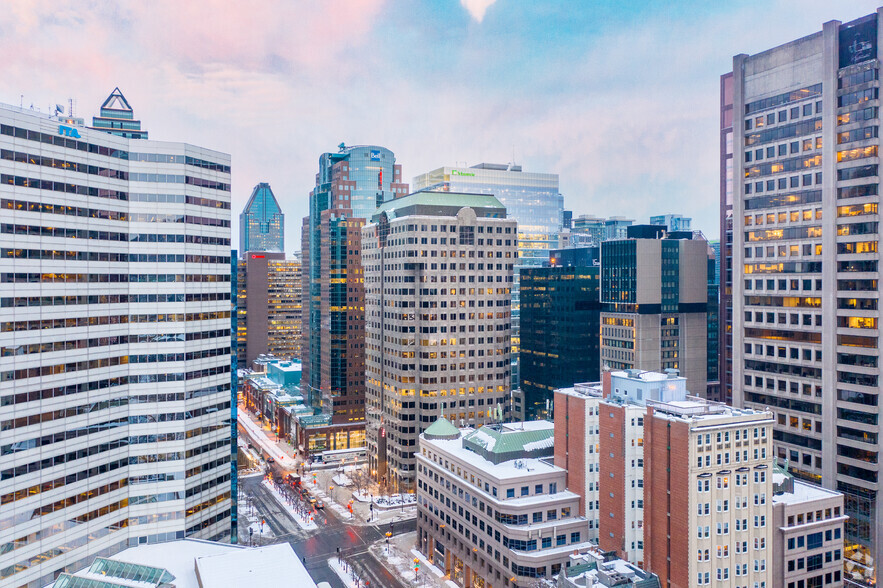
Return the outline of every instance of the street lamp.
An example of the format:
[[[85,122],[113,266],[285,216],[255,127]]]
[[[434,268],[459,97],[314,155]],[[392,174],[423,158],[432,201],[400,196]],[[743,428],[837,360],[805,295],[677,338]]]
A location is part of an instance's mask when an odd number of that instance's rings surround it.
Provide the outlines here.
[[[329,489],[330,499],[331,502],[334,502],[333,497],[333,493],[334,487],[333,485],[329,485]]]
[[[392,532],[388,532],[384,535],[386,535],[386,546],[387,556],[389,556],[389,545],[390,537],[392,536]]]

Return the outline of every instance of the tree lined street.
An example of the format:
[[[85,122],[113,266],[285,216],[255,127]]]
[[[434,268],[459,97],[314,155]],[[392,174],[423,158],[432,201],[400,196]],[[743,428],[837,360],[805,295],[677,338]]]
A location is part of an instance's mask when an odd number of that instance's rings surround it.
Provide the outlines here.
[[[371,586],[386,588],[397,588],[403,585],[369,553],[368,549],[374,542],[386,539],[386,533],[391,531],[395,535],[416,530],[416,525],[413,519],[398,522],[373,524],[352,524],[341,520],[329,509],[314,516],[319,528],[311,531],[304,531],[290,516],[263,485],[261,476],[241,478],[240,488],[252,501],[258,516],[263,518],[276,537],[266,543],[288,542],[303,561],[307,569],[316,582],[326,581],[336,588],[344,588],[343,583],[328,565],[328,559],[339,555],[348,562],[361,578],[369,580]],[[243,512],[240,516],[240,536],[244,543],[248,535],[246,517]]]

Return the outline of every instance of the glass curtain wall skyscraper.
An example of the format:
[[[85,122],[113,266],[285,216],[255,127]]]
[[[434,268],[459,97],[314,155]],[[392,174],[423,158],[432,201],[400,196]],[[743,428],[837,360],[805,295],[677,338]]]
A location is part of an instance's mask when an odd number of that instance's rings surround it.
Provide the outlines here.
[[[240,216],[240,250],[243,257],[249,252],[269,251],[274,252],[284,252],[284,215],[279,204],[268,183],[260,183],[255,186]]]
[[[558,247],[559,234],[562,230],[564,213],[563,197],[559,192],[559,179],[558,174],[523,172],[521,165],[482,163],[468,168],[442,167],[415,177],[413,181],[415,191],[426,190],[486,194],[494,195],[507,209],[507,217],[516,220],[518,227],[518,258],[515,268],[512,300],[512,386],[517,387],[520,380],[518,366],[518,352],[520,345],[520,314],[519,273],[521,267],[542,267],[549,259],[549,251]]]
[[[327,449],[340,449],[365,445],[364,415],[365,411],[365,333],[364,286],[361,258],[361,227],[381,203],[406,194],[409,187],[401,182],[401,167],[395,164],[394,152],[379,146],[348,146],[341,144],[337,153],[326,153],[320,156],[315,188],[310,192],[310,215],[303,220],[302,243],[303,342],[301,348],[303,359],[302,388],[314,409],[326,418]]]
[[[523,407],[515,406],[515,412],[527,419],[550,418],[554,390],[580,382],[597,381],[600,377],[600,268],[591,262],[568,266],[556,260],[551,267],[522,267],[521,278],[521,386],[523,397]],[[586,251],[586,258],[599,258],[598,248],[586,248],[582,250],[564,250],[565,255],[575,251]]]

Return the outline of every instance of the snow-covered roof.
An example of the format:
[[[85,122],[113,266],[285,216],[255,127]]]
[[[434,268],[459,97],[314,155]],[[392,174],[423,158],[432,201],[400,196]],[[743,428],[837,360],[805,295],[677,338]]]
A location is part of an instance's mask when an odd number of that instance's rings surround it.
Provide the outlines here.
[[[421,442],[428,444],[454,458],[459,459],[492,478],[504,482],[509,479],[540,475],[546,475],[565,471],[553,465],[547,460],[534,458],[514,459],[495,463],[487,459],[483,455],[463,446],[461,439],[446,440],[440,439],[425,439]],[[544,499],[548,499],[548,495],[544,495]],[[470,430],[464,429],[464,433]]]
[[[841,494],[835,491],[826,489],[822,487],[795,479],[793,482],[793,492],[787,492],[773,496],[773,503],[777,504],[794,505],[839,497]]]
[[[230,586],[270,586],[278,583],[280,578],[284,578],[286,583],[299,588],[315,588],[316,585],[291,547],[287,542],[254,549],[246,549],[199,557],[195,559],[196,571],[204,588],[220,588]]]
[[[463,446],[480,455],[491,462],[499,463],[515,459],[548,457],[554,444],[554,426],[552,422],[540,420],[504,424],[486,425],[464,436],[462,441]]]
[[[108,559],[164,569],[173,575],[175,588],[227,588],[231,586],[268,586],[277,585],[280,578],[285,578],[286,582],[299,588],[317,588],[315,583],[289,544],[285,543],[253,548],[216,542],[191,539],[180,540],[139,546],[123,550]],[[89,569],[73,574],[80,577]]]

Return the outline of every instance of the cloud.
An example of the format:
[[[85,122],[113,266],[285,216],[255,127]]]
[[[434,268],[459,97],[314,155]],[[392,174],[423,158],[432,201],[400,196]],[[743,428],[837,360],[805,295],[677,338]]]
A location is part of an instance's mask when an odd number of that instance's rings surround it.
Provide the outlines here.
[[[488,8],[496,2],[496,0],[460,0],[461,5],[465,8],[476,22],[481,23]]]
[[[455,3],[403,0],[266,1],[254,6],[220,0],[183,4],[169,0],[141,3],[91,2],[79,9],[57,8],[52,0],[9,0],[10,18],[0,23],[0,54],[16,56],[0,63],[0,102],[46,106],[77,98],[77,114],[89,120],[112,89],[119,85],[153,139],[190,142],[233,155],[233,223],[256,182],[270,182],[285,211],[288,251],[298,250],[301,218],[308,213],[308,194],[314,185],[319,155],[341,142],[384,145],[395,152],[406,179],[444,165],[516,159],[528,171],[559,173],[566,206],[577,214],[627,214],[641,221],[654,213],[679,212],[694,216],[694,225],[715,237],[718,223],[718,76],[732,66],[732,54],[757,52],[818,30],[831,17],[846,21],[874,11],[872,0],[857,0],[846,11],[821,0],[807,0],[798,14],[785,2],[764,2],[767,18],[757,21],[755,9],[731,6],[706,10],[642,9],[609,2],[610,18],[599,18],[599,3],[512,3],[481,25],[491,0],[461,0],[462,8]]]

